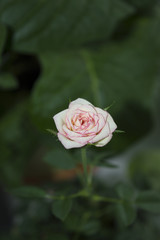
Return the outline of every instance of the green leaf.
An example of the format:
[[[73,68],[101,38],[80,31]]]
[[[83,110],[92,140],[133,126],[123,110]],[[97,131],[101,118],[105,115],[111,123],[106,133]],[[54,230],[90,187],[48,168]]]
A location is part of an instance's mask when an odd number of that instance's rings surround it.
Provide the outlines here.
[[[57,132],[51,129],[46,129],[48,132],[55,136],[57,136]]]
[[[73,156],[66,151],[67,150],[61,149],[54,149],[50,151],[45,155],[44,160],[47,163],[56,168],[61,169],[71,169],[75,167],[76,167],[76,160],[72,157]]]
[[[112,101],[114,102],[107,107],[103,109],[106,111],[108,111],[115,103],[115,101]]]
[[[12,90],[17,88],[18,87],[18,83],[14,77],[10,74],[8,73],[4,73],[6,74],[1,74],[0,77],[0,88],[4,89],[4,90],[8,89],[6,90]]]
[[[122,221],[122,223],[126,226],[127,226],[131,225],[134,221],[136,217],[136,210],[134,206],[129,202],[124,202],[121,204],[119,204],[115,207],[117,207],[117,213],[119,217],[120,221]]]
[[[2,116],[1,115],[0,128],[0,145],[1,159],[0,163],[1,173],[1,178],[4,183],[10,188],[16,187],[21,185],[24,180],[24,174],[26,177],[26,170],[28,169],[28,165],[31,159],[33,160],[33,155],[39,144],[41,135],[38,133],[30,122],[27,115],[28,109],[28,95],[16,91],[11,93],[7,92],[1,93],[1,105],[4,104],[5,114],[2,114],[2,107],[0,107]],[[12,162],[12,157],[16,154],[16,158]],[[31,174],[33,177],[34,171]],[[44,140],[44,133],[43,138]],[[41,141],[42,144],[42,138]]]
[[[134,202],[136,195],[136,193],[132,186],[129,186],[125,184],[121,183],[117,185],[116,188],[117,193],[120,198],[121,200],[122,198],[122,203],[117,205],[117,210],[120,220],[122,220],[123,224],[126,226],[127,226],[133,223],[136,217],[136,210]]]
[[[86,219],[82,220],[83,222],[81,224],[81,232],[82,232],[86,233],[84,234],[88,236],[92,235],[92,236],[96,234],[97,232],[98,234],[100,230],[101,232],[101,224],[99,220],[97,219]]]
[[[55,240],[53,239],[58,240],[69,240],[68,235],[67,237],[65,233],[52,233],[48,235],[48,234],[47,232],[46,240]]]
[[[12,193],[17,196],[21,197],[38,198],[43,198],[47,196],[46,192],[42,189],[37,187],[31,186],[22,186],[24,187],[19,187],[11,190],[11,194]]]
[[[14,29],[13,44],[14,49],[25,52],[36,52],[56,49],[60,49],[67,47],[73,48],[90,42],[108,39],[111,35],[120,21],[133,14],[134,8],[128,4],[121,0],[94,0],[91,5],[90,0],[73,1],[63,0],[56,1],[48,0],[42,1],[32,0],[28,0],[24,2],[18,0],[10,1],[9,5],[7,0],[0,0],[0,17],[3,21],[5,23]]]
[[[90,156],[89,161],[90,164],[94,166],[105,167],[112,168],[116,168],[118,167],[114,164],[107,161],[109,157],[111,157],[112,154],[110,152],[106,153],[106,152],[101,153],[99,152],[95,158],[94,156],[94,159],[93,160],[92,156]],[[95,155],[95,153],[93,154]]]
[[[143,191],[145,192],[140,192],[136,200],[136,205],[140,208],[144,210],[149,211],[155,213],[160,213],[160,194],[159,192],[149,191]]]
[[[113,132],[118,133],[125,133],[125,131],[120,130],[116,130]]]
[[[0,56],[3,50],[4,45],[6,37],[6,27],[4,26],[5,25],[0,22],[0,31],[1,35],[0,40]]]
[[[151,103],[152,89],[156,80],[159,58],[159,48],[151,41],[153,33],[153,21],[143,21],[145,22],[140,22],[134,34],[131,34],[131,37],[125,41],[118,43],[109,43],[104,47],[97,49],[97,51],[86,50],[84,55],[84,51],[64,52],[54,54],[50,51],[49,53],[41,54],[40,58],[43,69],[41,76],[34,89],[31,102],[31,113],[37,125],[44,129],[45,128],[53,128],[53,115],[63,110],[68,108],[69,103],[69,99],[74,100],[79,97],[85,98],[97,106],[102,107],[103,104],[108,105],[116,99],[116,103],[112,114],[118,114],[124,107],[127,102],[138,102],[139,105],[143,105],[145,108],[149,108]],[[152,43],[153,48],[149,48]],[[128,89],[132,89],[132,91],[128,91]],[[139,122],[139,117],[137,121]]]
[[[124,200],[128,200],[134,202],[136,195],[137,194],[135,190],[132,186],[124,184],[125,183],[119,183],[118,185],[117,183],[116,190],[116,191],[119,197]]]
[[[98,152],[98,153],[95,158],[94,156],[94,159],[92,160],[91,161],[92,164],[92,161],[96,164],[98,164],[98,163],[107,159],[111,157],[112,155],[112,153],[110,152]],[[95,155],[95,153],[93,154]]]
[[[72,205],[72,200],[68,198],[67,198],[63,200],[54,200],[52,207],[52,213],[58,218],[63,221],[64,221],[67,216],[69,213],[71,209]]]
[[[160,190],[160,160],[159,162],[160,156],[160,149],[156,148],[152,149],[148,148],[146,149],[141,151],[136,154],[134,154],[133,158],[132,158],[128,169],[130,178],[136,187],[140,189],[144,189],[144,186],[149,186],[150,188],[151,189],[159,192]],[[157,128],[155,132],[157,136],[154,141],[155,141],[157,145],[160,141],[160,136],[159,131]],[[152,138],[151,141],[153,142]],[[156,113],[158,113],[157,110]]]
[[[151,1],[149,0],[140,0],[142,1],[136,0],[128,0],[128,2],[132,4],[138,8],[142,9],[141,8],[143,9],[144,7],[144,9],[153,7],[156,2],[156,0]]]

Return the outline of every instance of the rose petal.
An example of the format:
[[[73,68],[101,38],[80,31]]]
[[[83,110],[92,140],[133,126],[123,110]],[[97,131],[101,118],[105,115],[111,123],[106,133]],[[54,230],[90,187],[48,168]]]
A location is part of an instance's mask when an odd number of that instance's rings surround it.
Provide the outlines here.
[[[79,98],[69,104],[69,108],[57,114],[53,118],[57,128],[59,132],[57,134],[59,139],[66,149],[74,148],[78,148],[83,146],[89,143],[94,143],[95,146],[100,147],[104,146],[110,141],[112,137],[112,133],[117,127],[117,126],[110,114],[106,111],[101,109],[102,108],[95,107],[89,102],[86,99]]]
[[[95,111],[96,109],[97,113],[102,114],[105,120],[107,119],[108,113],[108,112],[100,108],[96,107],[95,106]]]
[[[73,141],[72,141],[66,137],[59,133],[57,134],[58,136],[58,138],[63,145],[66,149],[77,148],[84,146],[86,144],[81,144],[77,142]]]
[[[90,102],[84,99],[80,98],[77,99],[73,101],[69,104],[69,108],[73,106],[78,104],[79,106],[79,104],[82,105],[88,105],[86,104],[92,105]]]
[[[111,133],[112,132],[114,132],[117,127],[117,126],[114,121],[110,114],[108,113],[107,121],[109,125]]]
[[[96,114],[97,114],[97,112],[94,106],[90,104],[86,105],[79,106],[79,108],[77,109],[85,113],[91,113],[89,112]]]
[[[81,133],[78,133],[71,130],[66,127],[66,125],[63,125],[63,129],[66,134],[69,138],[74,137],[81,137]]]
[[[95,146],[99,147],[103,147],[105,145],[111,140],[112,136],[112,134],[109,135],[109,136],[96,143]]]
[[[97,113],[95,109],[92,105],[86,105],[86,106],[75,104],[72,108],[68,109],[66,116],[66,119],[65,119],[67,126],[69,129],[74,128],[73,124],[72,123],[72,119],[76,116],[78,117],[79,114],[83,114],[84,116],[89,117],[90,115],[94,118],[96,122],[98,118]],[[96,115],[95,116],[95,117],[92,116]]]
[[[74,132],[70,130],[69,130],[64,124],[63,129],[66,134],[66,137],[81,144],[85,144],[84,145],[88,143],[88,141],[92,139],[95,135],[87,136],[84,135],[83,137],[83,134]]]
[[[105,126],[106,122],[106,117],[105,119],[103,115],[99,113],[98,115],[99,119],[98,124],[98,131],[97,129],[98,132]]]
[[[90,143],[90,142],[94,137],[96,135],[94,135],[90,136],[78,137],[71,137],[72,140],[78,142],[78,143],[86,145],[86,144]]]
[[[89,129],[85,129],[81,131],[76,131],[79,133],[87,135],[96,135],[97,131],[98,133],[99,126],[97,122],[97,125],[96,125]]]
[[[72,104],[70,108],[70,105],[68,111],[67,116],[68,118],[72,118],[75,114],[82,114],[80,113],[88,114],[92,113],[97,115],[97,112],[93,105],[89,104],[85,105],[79,104],[74,104],[73,106]]]
[[[109,126],[107,123],[100,132],[90,141],[88,142],[93,143],[100,141],[100,140],[105,138],[109,136],[110,132]]]
[[[56,126],[59,132],[60,131],[61,133],[62,129],[62,128],[65,123],[66,114],[68,110],[67,108],[66,110],[64,110],[54,116],[53,118],[55,122]]]

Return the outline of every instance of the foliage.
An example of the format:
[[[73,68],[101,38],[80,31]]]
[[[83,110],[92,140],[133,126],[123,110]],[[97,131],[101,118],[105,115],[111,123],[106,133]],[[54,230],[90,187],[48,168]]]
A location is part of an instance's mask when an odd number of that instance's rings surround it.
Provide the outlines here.
[[[80,1],[72,0],[61,0],[57,1],[47,0],[30,0],[26,1],[16,0],[0,0],[0,7],[0,131],[1,173],[2,195],[1,209],[6,212],[0,218],[0,226],[6,226],[0,235],[0,239],[39,239],[50,240],[87,239],[144,240],[158,240],[159,230],[160,197],[159,175],[160,171],[159,164],[160,122],[159,97],[160,23],[160,10],[159,1],[139,0],[84,0]],[[64,150],[55,135],[55,128],[52,117],[58,112],[68,107],[68,103],[79,97],[85,98],[97,106],[108,109],[112,114],[118,126],[125,133],[119,134],[114,134],[113,140],[102,149],[87,146],[87,162],[86,171],[89,175],[88,187],[84,189],[85,185],[80,149]],[[102,174],[99,167],[105,168],[106,174],[103,181],[99,180],[97,169]],[[115,173],[123,175],[113,186],[112,182]],[[7,218],[13,219],[10,227]],[[114,163],[114,158],[118,159],[118,163]]]

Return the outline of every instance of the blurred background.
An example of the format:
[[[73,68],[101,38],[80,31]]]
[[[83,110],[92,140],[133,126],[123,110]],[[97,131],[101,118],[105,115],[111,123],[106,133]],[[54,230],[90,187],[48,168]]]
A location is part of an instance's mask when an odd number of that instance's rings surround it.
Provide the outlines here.
[[[96,156],[101,152],[109,154],[108,158],[119,167],[115,168],[101,168],[96,171],[95,184],[101,192],[112,195],[112,187],[121,182],[132,184],[138,190],[151,190],[160,191],[160,61],[160,2],[156,0],[80,0],[26,0],[0,0],[0,172],[0,212],[0,239],[5,240],[33,239],[48,240],[52,239],[59,240],[98,239],[129,240],[159,240],[160,232],[160,215],[138,211],[136,221],[130,226],[125,228],[112,206],[104,203],[97,206],[92,206],[85,201],[75,203],[73,210],[66,221],[62,222],[51,214],[50,200],[27,199],[14,196],[9,190],[26,185],[40,186],[50,192],[65,190],[69,188],[78,189],[79,187],[76,175],[76,168],[79,163],[80,153],[78,149],[65,151],[57,139],[47,132],[48,128],[56,130],[52,117],[58,112],[67,108],[69,102],[79,97],[89,100],[96,106],[103,108],[113,104],[109,110],[120,130],[124,130],[125,134],[115,134],[111,142],[101,150],[93,148],[90,154]]]

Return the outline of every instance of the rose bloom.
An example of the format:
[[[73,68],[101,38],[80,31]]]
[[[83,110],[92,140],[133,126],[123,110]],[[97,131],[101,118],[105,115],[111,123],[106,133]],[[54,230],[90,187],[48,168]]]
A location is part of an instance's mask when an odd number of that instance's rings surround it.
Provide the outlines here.
[[[77,148],[81,147],[87,144],[93,144],[98,147],[101,147],[107,144],[112,138],[112,133],[116,130],[117,126],[114,121],[110,114],[106,111],[94,106],[86,100],[81,98],[79,98],[69,104],[69,108],[57,114],[53,117],[55,123],[58,130],[58,135],[57,133],[59,139],[66,149]]]

